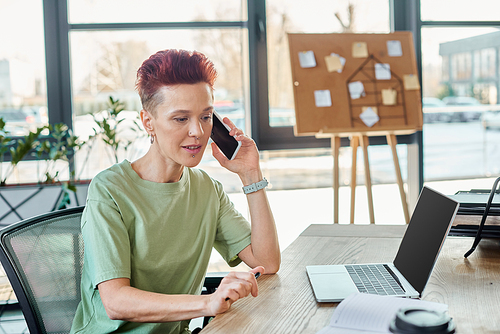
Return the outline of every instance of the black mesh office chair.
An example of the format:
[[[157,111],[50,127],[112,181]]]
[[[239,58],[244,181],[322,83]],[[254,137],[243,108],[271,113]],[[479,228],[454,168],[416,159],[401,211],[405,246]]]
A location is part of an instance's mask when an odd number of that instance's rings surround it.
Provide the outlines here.
[[[22,309],[30,333],[68,333],[78,304],[81,298],[80,291],[81,271],[83,263],[83,253],[84,247],[80,229],[80,219],[84,206],[51,212],[27,219],[9,226],[0,231],[0,259]]]
[[[69,333],[77,306],[81,299],[80,286],[83,261],[84,246],[80,226],[80,220],[84,206],[50,212],[10,225],[0,231],[0,260],[16,295],[23,312],[30,333]],[[213,293],[224,275],[212,275],[206,277],[204,293]],[[208,322],[208,318],[204,318],[204,325]]]

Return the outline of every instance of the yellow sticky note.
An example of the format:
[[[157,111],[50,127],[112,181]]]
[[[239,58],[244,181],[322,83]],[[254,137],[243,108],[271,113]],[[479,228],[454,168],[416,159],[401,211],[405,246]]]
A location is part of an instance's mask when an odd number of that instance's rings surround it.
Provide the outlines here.
[[[365,42],[354,42],[352,45],[352,57],[355,58],[367,58],[368,56],[368,52],[367,43]]]
[[[408,74],[410,75],[404,75],[403,80],[405,90],[416,90],[420,89],[420,85],[419,83],[418,76],[413,74]]]
[[[397,91],[393,89],[382,89],[382,101],[383,105],[395,105],[397,101]]]
[[[332,72],[340,70],[343,68],[340,58],[338,56],[334,56],[330,55],[329,56],[325,56],[325,60],[327,67],[328,72]]]

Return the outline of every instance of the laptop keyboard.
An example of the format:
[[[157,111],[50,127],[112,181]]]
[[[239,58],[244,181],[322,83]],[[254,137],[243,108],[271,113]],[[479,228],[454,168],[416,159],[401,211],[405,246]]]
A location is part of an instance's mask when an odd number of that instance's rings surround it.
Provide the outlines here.
[[[360,292],[365,293],[383,295],[404,295],[405,292],[398,282],[396,276],[388,266],[383,264],[371,264],[367,265],[344,265]]]

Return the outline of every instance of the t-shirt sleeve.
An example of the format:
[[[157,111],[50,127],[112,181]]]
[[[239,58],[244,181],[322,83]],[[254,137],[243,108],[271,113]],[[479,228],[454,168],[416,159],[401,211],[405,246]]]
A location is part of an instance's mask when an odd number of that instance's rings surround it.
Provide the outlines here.
[[[218,184],[218,191],[220,207],[217,231],[216,238],[214,246],[221,255],[232,268],[243,261],[238,256],[239,253],[251,243],[251,230],[250,225],[246,219],[235,209],[234,205],[223,190],[222,185]]]
[[[100,186],[96,190],[96,187],[90,187],[85,210],[82,216],[82,235],[84,240],[85,254],[85,261],[90,261],[88,266],[93,286],[96,288],[98,284],[104,281],[116,278],[131,278],[130,257],[130,241],[127,229],[121,217],[121,214],[109,195],[106,196],[106,187]]]

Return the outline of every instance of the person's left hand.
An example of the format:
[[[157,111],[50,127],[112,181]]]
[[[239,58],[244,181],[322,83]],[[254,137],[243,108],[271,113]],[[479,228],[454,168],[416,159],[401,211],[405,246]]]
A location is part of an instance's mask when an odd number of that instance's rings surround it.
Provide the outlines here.
[[[259,158],[259,153],[255,143],[251,138],[245,135],[241,129],[236,128],[232,121],[225,117],[224,116],[223,122],[231,128],[230,135],[235,137],[236,140],[241,142],[241,146],[236,156],[233,160],[229,160],[220,150],[215,143],[212,142],[212,153],[222,166],[231,171],[238,174],[242,179],[247,175],[260,171]]]

